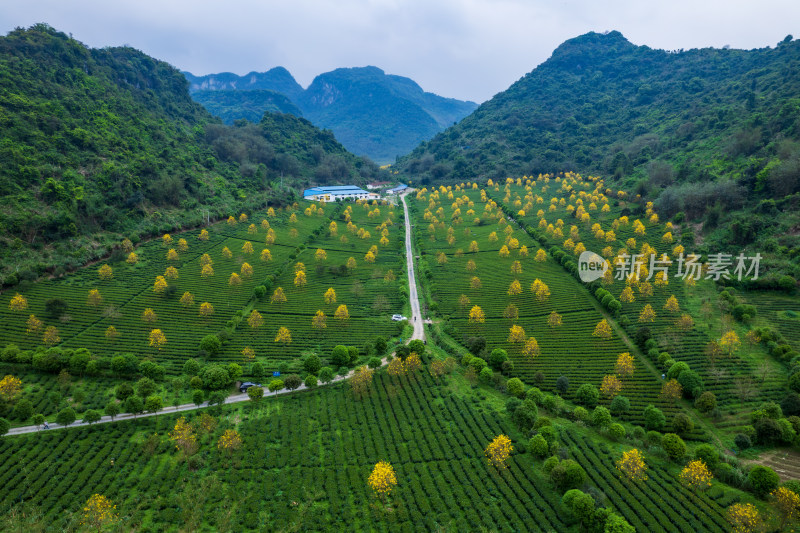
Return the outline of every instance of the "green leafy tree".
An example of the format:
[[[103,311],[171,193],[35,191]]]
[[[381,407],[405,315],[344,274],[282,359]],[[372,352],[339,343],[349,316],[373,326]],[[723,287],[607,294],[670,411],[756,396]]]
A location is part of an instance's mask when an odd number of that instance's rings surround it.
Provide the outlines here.
[[[283,380],[284,384],[284,387],[292,391],[293,391],[302,385],[302,380],[299,375],[295,374],[290,374],[285,376]]]
[[[144,403],[141,397],[137,396],[131,396],[125,400],[124,404],[124,408],[126,412],[132,414],[136,417],[137,415],[142,413],[144,409]]]
[[[163,401],[161,397],[157,395],[149,395],[145,401],[145,410],[150,413],[155,413],[163,409]]]
[[[328,383],[332,381],[334,377],[334,373],[332,368],[328,367],[321,367],[319,374],[319,381],[322,383]]]
[[[524,397],[525,393],[525,386],[523,382],[518,378],[510,378],[506,383],[506,391],[513,396],[520,398]]]
[[[268,387],[270,391],[271,392],[276,393],[284,388],[284,383],[282,380],[278,379],[274,379],[269,382]]]
[[[33,415],[34,409],[32,404],[30,400],[25,398],[18,400],[14,407],[13,412],[14,418],[24,422]]]
[[[321,361],[319,357],[316,353],[310,353],[303,361],[303,368],[307,373],[316,375],[320,371],[321,365]]]
[[[663,428],[666,423],[666,419],[662,411],[651,404],[645,408],[643,414],[645,421],[645,425],[647,429],[658,430]]]
[[[221,350],[222,344],[220,340],[217,336],[213,334],[205,335],[201,340],[200,345],[200,349],[202,350],[210,356],[214,356],[218,354]]]
[[[263,398],[264,394],[264,388],[256,386],[252,386],[247,389],[247,394],[252,403],[256,404]]]
[[[608,409],[602,406],[597,406],[594,410],[592,414],[592,424],[600,428],[605,428],[609,426],[612,422],[612,417]]]
[[[41,427],[44,423],[46,419],[44,415],[40,413],[33,415],[32,420],[32,424],[36,426],[38,431]]]
[[[677,461],[684,457],[686,453],[686,445],[681,437],[673,433],[668,433],[663,436],[662,441],[662,446],[669,457],[674,460]]]
[[[306,378],[304,382],[305,386],[310,389],[313,388],[317,387],[318,383],[318,381],[317,377],[312,374],[309,374]]]
[[[583,485],[587,478],[586,472],[578,463],[570,459],[566,459],[559,462],[550,473],[550,477],[555,486],[560,492],[564,492],[570,489],[578,488]]]
[[[120,413],[120,406],[118,402],[114,400],[110,400],[104,408],[104,413],[109,416],[110,416],[112,420]]]
[[[138,381],[136,385],[136,389],[137,395],[144,399],[151,395],[156,391],[157,387],[156,383],[150,378],[144,377]]]
[[[779,487],[780,479],[777,473],[772,469],[766,466],[760,465],[755,465],[748,474],[747,482],[752,491],[762,499]]]
[[[83,422],[90,424],[96,423],[101,419],[101,415],[98,411],[93,409],[89,409],[84,412],[83,418]]]
[[[489,359],[489,363],[494,370],[500,370],[502,363],[508,360],[508,356],[507,351],[499,348],[492,350]]]
[[[330,360],[333,365],[338,368],[344,366],[348,365],[350,360],[350,355],[349,351],[347,347],[342,345],[337,345],[332,349]]]
[[[576,392],[576,401],[581,404],[587,407],[594,407],[597,403],[599,399],[599,391],[595,385],[586,383],[580,386]]]
[[[618,395],[614,397],[609,406],[609,410],[614,416],[618,416],[627,413],[630,409],[630,402],[628,398],[622,395]]]
[[[10,429],[11,425],[9,421],[8,420],[4,418],[0,418],[0,436],[7,434]]]
[[[183,373],[188,376],[196,376],[200,371],[201,365],[197,360],[193,359],[187,359],[183,366]]]
[[[549,454],[549,445],[543,435],[537,434],[532,437],[529,442],[529,449],[532,454],[540,458],[545,457]]]
[[[76,419],[76,415],[75,411],[71,407],[67,407],[59,412],[56,417],[56,422],[61,425],[68,426],[72,424]]]
[[[203,390],[199,389],[194,389],[192,395],[192,402],[196,405],[198,406],[202,405],[205,400],[205,395]]]

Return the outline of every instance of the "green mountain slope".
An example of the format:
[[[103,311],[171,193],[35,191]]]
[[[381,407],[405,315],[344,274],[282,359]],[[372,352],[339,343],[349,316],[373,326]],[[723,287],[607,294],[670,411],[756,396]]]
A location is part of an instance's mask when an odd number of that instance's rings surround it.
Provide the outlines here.
[[[671,52],[631,44],[618,31],[606,34],[590,33],[570,40],[559,46],[548,60],[453,127],[418,147],[395,167],[424,183],[431,181],[494,178],[570,170],[599,173],[618,185],[655,200],[661,212],[671,217],[681,211],[693,222],[705,222],[704,233],[715,242],[749,245],[765,232],[777,234],[776,246],[796,247],[799,221],[796,216],[800,184],[800,42],[788,38],[775,47],[755,50],[705,49]],[[762,199],[769,202],[752,211]]]
[[[388,76],[376,67],[338,69],[318,76],[304,93],[300,105],[305,115],[318,126],[331,129],[342,144],[355,153],[367,155],[379,162],[393,162],[396,156],[409,152],[422,141],[430,138],[445,127],[465,116],[475,108],[475,104],[441,97],[425,92],[412,80],[398,76]]]
[[[270,81],[277,76],[274,69],[262,74],[252,73],[240,77],[227,73],[197,77],[185,72],[195,100],[207,106],[212,113],[230,123],[239,118],[251,120],[258,115],[258,109],[267,110],[275,103],[274,99],[260,103],[257,97],[245,97],[238,93],[260,88],[280,92],[289,98],[316,126],[332,130],[339,141],[352,152],[367,156],[380,163],[393,162],[398,155],[407,153],[420,143],[463,118],[476,108],[476,104],[443,97],[423,91],[421,87],[411,79],[394,75],[387,75],[377,67],[339,69],[317,76],[305,92],[284,79],[290,74],[284,69],[280,69],[283,85]]]
[[[286,96],[275,91],[262,89],[242,91],[230,90],[207,90],[197,91],[192,94],[193,99],[204,106],[210,113],[220,118],[227,124],[233,124],[236,119],[245,119],[254,123],[259,122],[265,112],[276,113],[289,113],[299,117],[303,116],[302,111]]]
[[[175,228],[200,224],[206,214],[214,218],[244,211],[278,197],[271,185],[285,177],[284,184],[298,186],[310,181],[357,181],[372,177],[376,169],[347,152],[329,133],[320,131],[306,120],[289,115],[267,115],[262,123],[232,129],[221,124],[189,96],[186,79],[174,68],[130,48],[91,49],[44,24],[15,31],[0,39],[0,197],[0,282],[10,284],[49,272],[58,273],[104,255],[124,237],[139,239]],[[291,197],[283,191],[277,202]]]

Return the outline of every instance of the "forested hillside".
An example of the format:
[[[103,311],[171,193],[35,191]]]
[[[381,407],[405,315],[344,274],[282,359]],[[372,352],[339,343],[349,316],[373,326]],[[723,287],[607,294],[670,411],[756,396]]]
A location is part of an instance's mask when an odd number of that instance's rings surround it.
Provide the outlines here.
[[[227,124],[233,124],[236,120],[244,119],[257,124],[266,112],[275,113],[288,113],[302,118],[303,113],[289,98],[280,93],[270,90],[250,90],[246,91],[228,90],[203,90],[192,93],[193,99],[204,106],[210,113],[220,118]]]
[[[189,97],[187,81],[178,70],[129,47],[92,49],[42,23],[28,29],[16,29],[0,39],[0,193],[4,201],[0,213],[0,281],[8,285],[49,272],[59,273],[105,254],[125,236],[135,240],[172,229],[199,224],[207,214],[213,218],[259,206],[277,197],[272,190],[275,183],[300,186],[311,180],[360,180],[371,177],[377,168],[350,155],[329,133],[314,128],[308,121],[287,115],[267,115],[260,124],[231,128],[223,125]],[[292,197],[282,192],[279,202]]]
[[[477,104],[439,96],[425,91],[410,78],[386,74],[380,68],[369,66],[361,68],[341,68],[317,76],[306,90],[302,89],[285,69],[278,67],[264,73],[252,72],[240,77],[230,73],[212,74],[200,77],[185,72],[194,99],[207,107],[209,111],[229,123],[241,118],[251,120],[276,106],[282,111],[304,116],[319,127],[332,130],[338,140],[353,153],[367,156],[380,163],[394,162],[397,156],[407,153],[420,143],[458,121],[475,109]],[[275,98],[250,92],[266,89],[284,94],[300,111],[293,111]]]
[[[420,183],[527,175],[567,170],[598,173],[610,182],[654,201],[664,215],[701,223],[706,245],[722,244],[739,247],[755,244],[785,256],[800,245],[798,211],[800,176],[800,43],[789,36],[775,47],[755,50],[709,49],[667,51],[632,45],[618,31],[606,34],[590,33],[570,40],[559,46],[548,60],[453,127],[424,143],[396,166]],[[797,275],[797,254],[792,265],[782,261],[781,266]]]

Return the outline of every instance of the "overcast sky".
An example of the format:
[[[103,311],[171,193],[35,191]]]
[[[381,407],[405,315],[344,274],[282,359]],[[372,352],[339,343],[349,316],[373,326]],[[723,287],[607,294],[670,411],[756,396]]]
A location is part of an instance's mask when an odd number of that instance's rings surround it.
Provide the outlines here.
[[[773,46],[790,33],[800,38],[800,0],[362,0],[0,0],[0,31],[4,34],[16,27],[45,22],[94,48],[127,44],[194,74],[263,71],[278,65],[286,67],[305,88],[315,75],[340,67],[375,65],[389,73],[411,77],[427,90],[446,96],[480,102],[503,90],[550,56],[553,49],[566,39],[591,31],[620,30],[632,43],[667,49],[729,46],[746,49]]]

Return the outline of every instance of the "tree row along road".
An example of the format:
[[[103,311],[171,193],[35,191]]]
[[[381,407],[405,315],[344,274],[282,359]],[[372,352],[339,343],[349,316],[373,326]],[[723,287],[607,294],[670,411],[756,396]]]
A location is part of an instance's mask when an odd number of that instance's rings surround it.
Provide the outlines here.
[[[406,233],[405,242],[409,288],[409,296],[412,316],[413,334],[409,340],[421,340],[425,339],[423,322],[421,314],[414,269],[414,257],[412,249],[411,228],[409,213],[404,194],[400,197],[403,204],[405,219],[405,227]],[[109,416],[104,416],[94,424],[108,423],[193,410],[209,407],[208,401],[199,405],[193,404],[184,404],[174,408],[166,408],[160,411],[135,415],[127,413],[118,415],[113,418]],[[7,435],[17,435],[36,432],[42,429],[38,426],[21,426],[9,430]],[[247,401],[250,397],[245,393],[228,396],[223,403],[230,404]],[[282,394],[290,394],[308,389],[304,384],[292,391],[285,389],[274,393],[265,395],[265,399]],[[347,379],[353,374],[354,370],[350,370],[345,376],[335,376],[331,383],[339,382]],[[69,427],[78,427],[91,425],[80,420],[68,426]],[[60,429],[67,427],[56,423],[49,424],[49,430]],[[387,364],[385,357],[382,361],[382,365]]]

